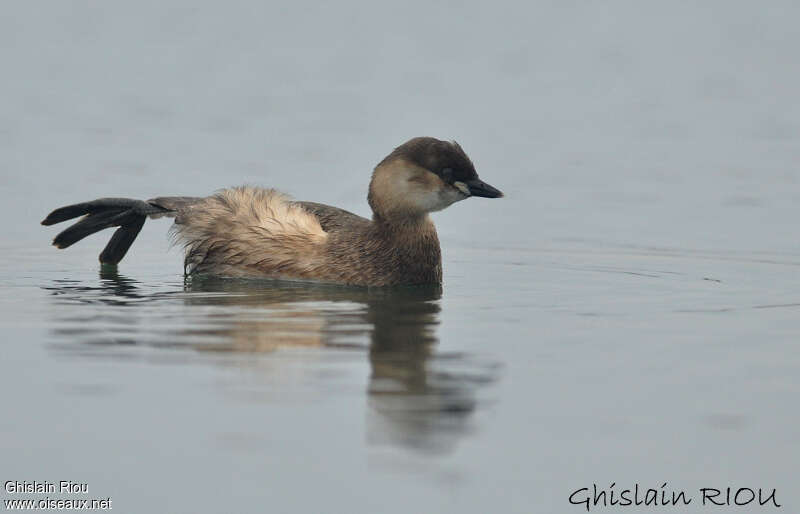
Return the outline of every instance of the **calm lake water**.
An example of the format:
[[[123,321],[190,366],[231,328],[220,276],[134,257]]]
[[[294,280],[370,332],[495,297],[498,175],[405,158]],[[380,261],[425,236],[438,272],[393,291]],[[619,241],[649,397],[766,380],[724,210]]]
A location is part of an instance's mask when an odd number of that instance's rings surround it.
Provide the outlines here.
[[[639,3],[373,4],[145,2],[121,6],[96,2],[5,5],[0,21],[0,98],[0,212],[4,220],[0,245],[3,413],[0,417],[1,480],[86,483],[87,494],[2,494],[3,498],[110,498],[116,512],[459,512],[586,512],[568,497],[580,488],[683,490],[693,503],[669,512],[744,512],[743,508],[702,506],[700,488],[774,490],[784,512],[800,510],[797,479],[800,378],[800,102],[798,3],[708,2],[701,6]],[[104,196],[204,195],[222,187],[247,183],[280,188],[299,199],[329,203],[369,216],[365,198],[370,169],[393,147],[418,134],[457,139],[470,155],[483,179],[507,193],[502,200],[470,199],[434,216],[443,246],[445,276],[442,288],[371,290],[274,282],[183,280],[180,250],[169,248],[167,220],[149,221],[119,269],[101,269],[96,258],[111,232],[100,233],[63,252],[48,245],[58,230],[38,223],[54,207]],[[621,509],[591,505],[593,513]]]

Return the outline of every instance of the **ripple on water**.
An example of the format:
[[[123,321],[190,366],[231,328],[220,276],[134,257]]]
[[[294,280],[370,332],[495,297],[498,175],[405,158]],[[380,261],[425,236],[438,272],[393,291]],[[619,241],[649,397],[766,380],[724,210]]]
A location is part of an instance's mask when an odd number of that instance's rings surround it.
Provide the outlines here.
[[[250,402],[274,401],[279,390],[297,388],[296,381],[287,375],[287,368],[311,373],[304,386],[324,395],[349,390],[364,390],[364,384],[353,384],[346,372],[347,366],[368,364],[368,441],[375,445],[396,445],[425,452],[446,452],[472,431],[472,416],[481,403],[481,391],[500,374],[497,364],[467,353],[437,353],[441,286],[377,290],[277,281],[255,281],[197,278],[182,283],[143,284],[108,268],[102,270],[98,281],[56,280],[44,288],[57,308],[53,310],[51,350],[62,356],[78,358],[143,359],[143,349],[173,350],[156,356],[147,352],[146,359],[170,362],[210,362],[247,369],[263,378],[263,387],[232,385],[229,392]]]

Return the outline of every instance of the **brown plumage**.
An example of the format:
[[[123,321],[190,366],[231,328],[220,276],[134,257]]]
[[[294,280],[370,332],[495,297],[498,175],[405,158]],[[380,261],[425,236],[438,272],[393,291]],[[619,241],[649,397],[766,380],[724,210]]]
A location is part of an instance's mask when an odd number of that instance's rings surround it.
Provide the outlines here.
[[[296,279],[369,286],[440,283],[442,278],[440,246],[435,228],[428,214],[470,196],[499,197],[503,194],[479,179],[469,158],[457,144],[430,138],[415,138],[397,148],[374,169],[369,189],[368,200],[374,216],[369,220],[335,207],[309,202],[296,202],[276,190],[248,187],[227,189],[209,197],[160,197],[145,202],[126,199],[102,199],[56,209],[42,223],[46,226],[85,214],[80,221],[57,236],[52,244],[63,249],[96,231],[113,226],[120,227],[101,254],[101,262],[115,264],[122,259],[138,233],[146,217],[175,217],[173,232],[177,241],[185,247],[185,274],[207,274],[232,277]]]

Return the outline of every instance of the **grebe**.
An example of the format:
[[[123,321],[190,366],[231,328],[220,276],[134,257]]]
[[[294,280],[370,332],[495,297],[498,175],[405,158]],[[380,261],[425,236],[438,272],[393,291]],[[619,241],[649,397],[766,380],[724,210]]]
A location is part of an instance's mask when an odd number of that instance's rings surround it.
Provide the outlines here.
[[[64,249],[87,236],[109,227],[119,227],[99,257],[102,264],[117,264],[124,257],[147,218],[174,217],[174,236],[185,248],[184,270],[186,274],[205,274],[229,277],[294,279],[365,286],[379,286],[441,283],[442,274],[440,246],[435,228],[428,214],[470,197],[498,198],[503,196],[500,191],[480,180],[470,159],[458,144],[429,137],[417,137],[399,146],[375,167],[369,187],[368,202],[374,214],[370,220],[339,208],[316,203],[295,201],[273,189],[242,187],[226,189],[208,197],[160,197],[145,201],[120,198],[105,198],[59,208],[49,214],[42,224],[51,225],[83,215],[80,220],[56,236],[52,245]]]

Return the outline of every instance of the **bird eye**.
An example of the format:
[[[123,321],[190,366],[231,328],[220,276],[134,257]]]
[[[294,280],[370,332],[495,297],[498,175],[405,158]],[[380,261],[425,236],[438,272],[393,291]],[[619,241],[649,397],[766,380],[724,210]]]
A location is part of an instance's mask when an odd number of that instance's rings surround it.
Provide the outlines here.
[[[452,168],[445,168],[441,170],[441,177],[446,180],[451,180],[453,175],[453,171]]]

